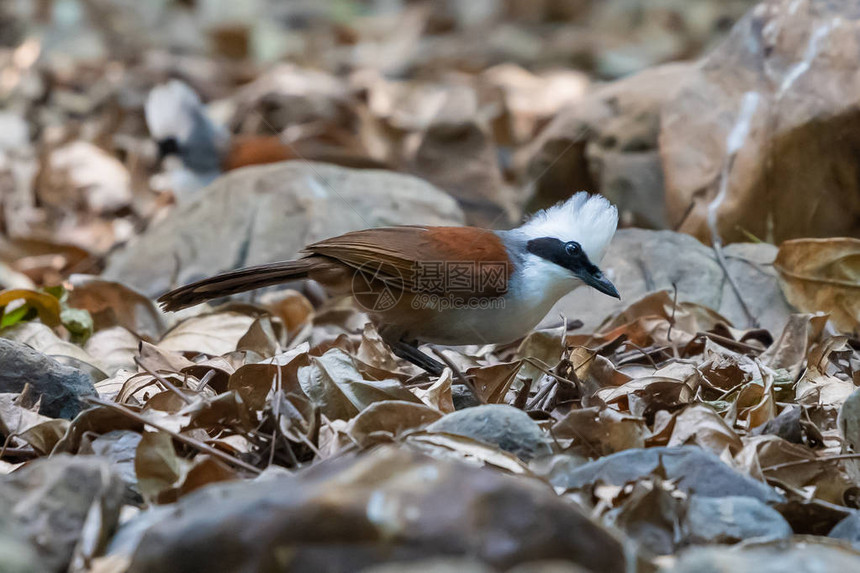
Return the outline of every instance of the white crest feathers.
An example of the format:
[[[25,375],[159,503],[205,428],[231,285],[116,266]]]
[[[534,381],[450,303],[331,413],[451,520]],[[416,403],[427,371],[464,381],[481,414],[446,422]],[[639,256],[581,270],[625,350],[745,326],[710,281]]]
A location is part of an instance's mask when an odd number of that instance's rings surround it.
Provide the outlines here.
[[[521,226],[520,230],[531,238],[554,237],[566,242],[575,241],[580,244],[593,264],[599,264],[617,228],[618,218],[617,208],[601,195],[590,195],[586,192],[578,192],[567,200],[537,213]]]
[[[198,96],[189,86],[182,82],[174,79],[153,89],[150,93],[145,105],[145,117],[150,133],[154,139],[161,140],[173,137],[180,143],[186,143],[194,130],[195,122],[200,120],[204,112],[202,103]]]

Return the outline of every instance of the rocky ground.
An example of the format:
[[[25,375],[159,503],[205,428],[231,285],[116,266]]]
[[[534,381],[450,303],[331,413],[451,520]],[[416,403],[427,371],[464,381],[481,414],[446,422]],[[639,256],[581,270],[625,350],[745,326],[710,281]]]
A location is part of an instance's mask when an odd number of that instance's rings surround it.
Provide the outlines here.
[[[795,571],[852,570],[860,567],[860,340],[860,110],[859,0],[606,0],[358,2],[45,0],[0,4],[0,332],[0,570],[13,572],[288,571],[438,572]],[[166,315],[151,301],[167,289],[222,270],[293,257],[308,242],[368,226],[399,224],[477,225],[503,229],[580,189],[603,193],[620,207],[622,226],[602,264],[624,299],[580,291],[563,298],[536,331],[511,345],[438,349],[453,366],[435,378],[391,355],[360,309],[300,283]],[[233,139],[276,136],[291,147],[292,160],[232,170],[205,187],[193,187],[179,164],[159,161],[142,112],[148,91],[171,76],[189,83]]]

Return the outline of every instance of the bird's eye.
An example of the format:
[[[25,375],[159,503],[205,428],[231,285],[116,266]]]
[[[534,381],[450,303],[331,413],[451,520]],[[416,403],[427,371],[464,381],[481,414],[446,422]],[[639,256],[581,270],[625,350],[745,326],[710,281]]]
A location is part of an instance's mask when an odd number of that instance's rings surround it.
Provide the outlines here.
[[[572,241],[565,244],[565,250],[568,255],[573,256],[577,256],[582,253],[581,246],[576,242]]]

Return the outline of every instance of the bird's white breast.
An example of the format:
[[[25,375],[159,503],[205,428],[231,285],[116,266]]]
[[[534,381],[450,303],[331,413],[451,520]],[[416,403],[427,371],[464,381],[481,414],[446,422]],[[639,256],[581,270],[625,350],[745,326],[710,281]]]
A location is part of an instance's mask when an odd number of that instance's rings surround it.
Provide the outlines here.
[[[510,342],[525,335],[540,322],[559,299],[582,283],[558,266],[535,256],[526,256],[519,272],[513,276],[506,294],[499,299],[477,299],[472,309],[467,300],[461,301],[467,304],[444,310],[439,310],[420,325],[415,326],[409,334],[424,342],[447,345],[485,344]]]

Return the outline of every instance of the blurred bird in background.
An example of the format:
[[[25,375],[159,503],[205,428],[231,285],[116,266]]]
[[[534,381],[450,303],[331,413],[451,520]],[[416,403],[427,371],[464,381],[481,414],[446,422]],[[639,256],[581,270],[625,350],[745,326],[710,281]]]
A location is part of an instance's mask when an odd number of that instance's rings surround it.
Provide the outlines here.
[[[170,177],[169,185],[180,202],[207,185],[223,173],[246,166],[266,164],[295,159],[326,162],[354,168],[387,168],[385,164],[359,153],[313,142],[288,142],[278,134],[264,135],[235,135],[211,118],[199,96],[184,82],[174,79],[156,87],[150,92],[144,108],[147,126],[158,147],[158,160],[164,162]]]

